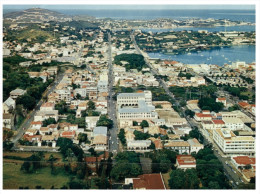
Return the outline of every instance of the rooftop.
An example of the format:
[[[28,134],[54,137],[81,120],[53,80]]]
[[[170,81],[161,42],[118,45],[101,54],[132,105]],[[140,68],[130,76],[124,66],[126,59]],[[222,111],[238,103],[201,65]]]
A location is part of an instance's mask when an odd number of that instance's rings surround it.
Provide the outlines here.
[[[133,178],[133,188],[136,189],[159,189],[161,190],[166,189],[161,174],[142,174],[144,175],[139,175],[137,178]]]

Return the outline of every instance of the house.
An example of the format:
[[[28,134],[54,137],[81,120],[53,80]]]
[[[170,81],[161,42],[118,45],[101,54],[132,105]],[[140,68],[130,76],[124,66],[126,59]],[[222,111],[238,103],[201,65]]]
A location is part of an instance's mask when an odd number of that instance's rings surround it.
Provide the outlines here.
[[[86,118],[85,116],[86,128],[88,130],[93,130],[96,126],[97,121],[99,120],[99,116],[87,116]]]
[[[24,61],[26,62],[21,62],[18,64],[22,67],[28,67],[32,65],[32,61]]]
[[[222,120],[217,119],[219,120],[217,120],[213,119],[212,121],[214,125],[213,129],[220,129],[224,127],[225,126],[225,122]]]
[[[51,111],[55,109],[55,104],[50,102],[47,102],[43,104],[40,108],[41,111]]]
[[[54,67],[56,66],[52,67],[48,67],[47,72],[51,75],[56,75],[58,70],[58,67]]]
[[[189,143],[190,147],[190,153],[194,152],[198,153],[198,151],[204,148],[204,145],[199,143],[199,141],[195,138],[191,139],[188,139],[187,142]]]
[[[57,123],[58,119],[58,110],[46,111],[41,111],[41,110],[37,112],[34,117],[34,121],[43,121],[50,118],[54,118]]]
[[[35,129],[39,130],[41,128],[42,124],[42,122],[40,121],[33,121],[29,124],[31,124],[30,128],[33,129]]]
[[[177,155],[176,162],[176,167],[180,169],[186,170],[187,169],[196,168],[196,159],[190,155]]]
[[[190,144],[188,142],[181,140],[173,140],[169,141],[170,142],[164,144],[164,146],[166,149],[170,149],[174,151],[176,151],[180,154],[186,153],[189,154],[190,152]]]
[[[76,132],[74,131],[65,131],[61,133],[60,136],[61,137],[72,139],[74,139],[75,135],[76,137]]]
[[[51,132],[50,131],[49,127],[41,127],[39,131],[40,135],[47,135]]]
[[[13,129],[14,125],[14,118],[12,114],[3,114],[3,127],[10,129]]]
[[[210,121],[206,120],[208,121],[201,121],[202,128],[205,129],[214,129],[214,125],[213,121],[209,120]]]
[[[127,149],[128,151],[143,152],[148,152],[150,151],[149,147],[151,144],[151,140],[131,140],[133,141],[128,141],[127,144]]]
[[[238,102],[238,104],[241,108],[246,109],[250,109],[251,107],[252,106],[248,103],[243,101],[242,102]]]
[[[91,144],[97,152],[98,151],[104,151],[108,150],[107,133],[107,127],[100,126],[102,127],[95,127],[93,131],[92,136],[93,139]]]
[[[30,136],[37,135],[35,134],[39,131],[36,129],[27,129],[25,133],[26,135]]]
[[[165,184],[161,174],[142,174],[144,175],[140,175],[136,178],[125,178],[125,185],[133,184],[133,189],[144,190],[150,190],[154,189],[159,190],[166,190]]]
[[[194,119],[197,121],[210,121],[212,119],[212,115],[210,114],[199,113],[195,113]]]
[[[240,156],[235,156],[231,157],[231,162],[238,170],[244,168],[248,165],[250,165],[250,166],[255,168],[256,164],[256,162],[255,157],[243,156],[244,155]]]
[[[15,100],[13,100],[10,96],[3,104],[3,111],[4,115],[6,113],[11,113],[13,109],[14,110],[16,106]]]
[[[10,92],[10,97],[15,100],[20,96],[24,95],[26,92],[26,90],[23,90],[18,88]]]

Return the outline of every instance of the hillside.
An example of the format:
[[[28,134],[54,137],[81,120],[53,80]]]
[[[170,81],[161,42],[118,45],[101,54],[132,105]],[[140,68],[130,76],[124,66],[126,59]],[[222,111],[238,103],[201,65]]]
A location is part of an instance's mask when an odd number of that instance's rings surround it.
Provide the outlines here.
[[[22,11],[10,12],[3,15],[4,19],[7,20],[15,20],[15,22],[33,22],[52,21],[69,21],[72,19],[71,16],[66,15],[58,12],[49,10],[48,9],[34,8],[30,8],[32,9],[27,9]]]

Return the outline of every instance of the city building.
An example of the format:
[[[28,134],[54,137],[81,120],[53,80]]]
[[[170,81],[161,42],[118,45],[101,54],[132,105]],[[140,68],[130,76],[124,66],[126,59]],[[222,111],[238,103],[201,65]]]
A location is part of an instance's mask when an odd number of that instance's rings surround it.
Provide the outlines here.
[[[214,141],[223,152],[224,154],[231,155],[254,155],[255,153],[255,138],[251,136],[237,136],[229,129],[221,128],[223,129],[219,129],[213,130],[213,139]]]

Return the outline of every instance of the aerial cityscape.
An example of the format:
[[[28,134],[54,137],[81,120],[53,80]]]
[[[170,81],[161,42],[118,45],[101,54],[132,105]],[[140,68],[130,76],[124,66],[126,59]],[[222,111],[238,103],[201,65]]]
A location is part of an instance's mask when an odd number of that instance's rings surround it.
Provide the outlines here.
[[[3,159],[3,189],[58,189],[88,189],[163,190],[190,189],[219,190],[245,189],[255,190],[256,162],[256,127],[255,123],[256,85],[256,13],[254,5],[227,5],[214,7],[205,5],[200,9],[188,9],[169,6],[147,9],[128,9],[102,5],[102,10],[92,5],[70,5],[45,5],[3,5],[2,90]]]

